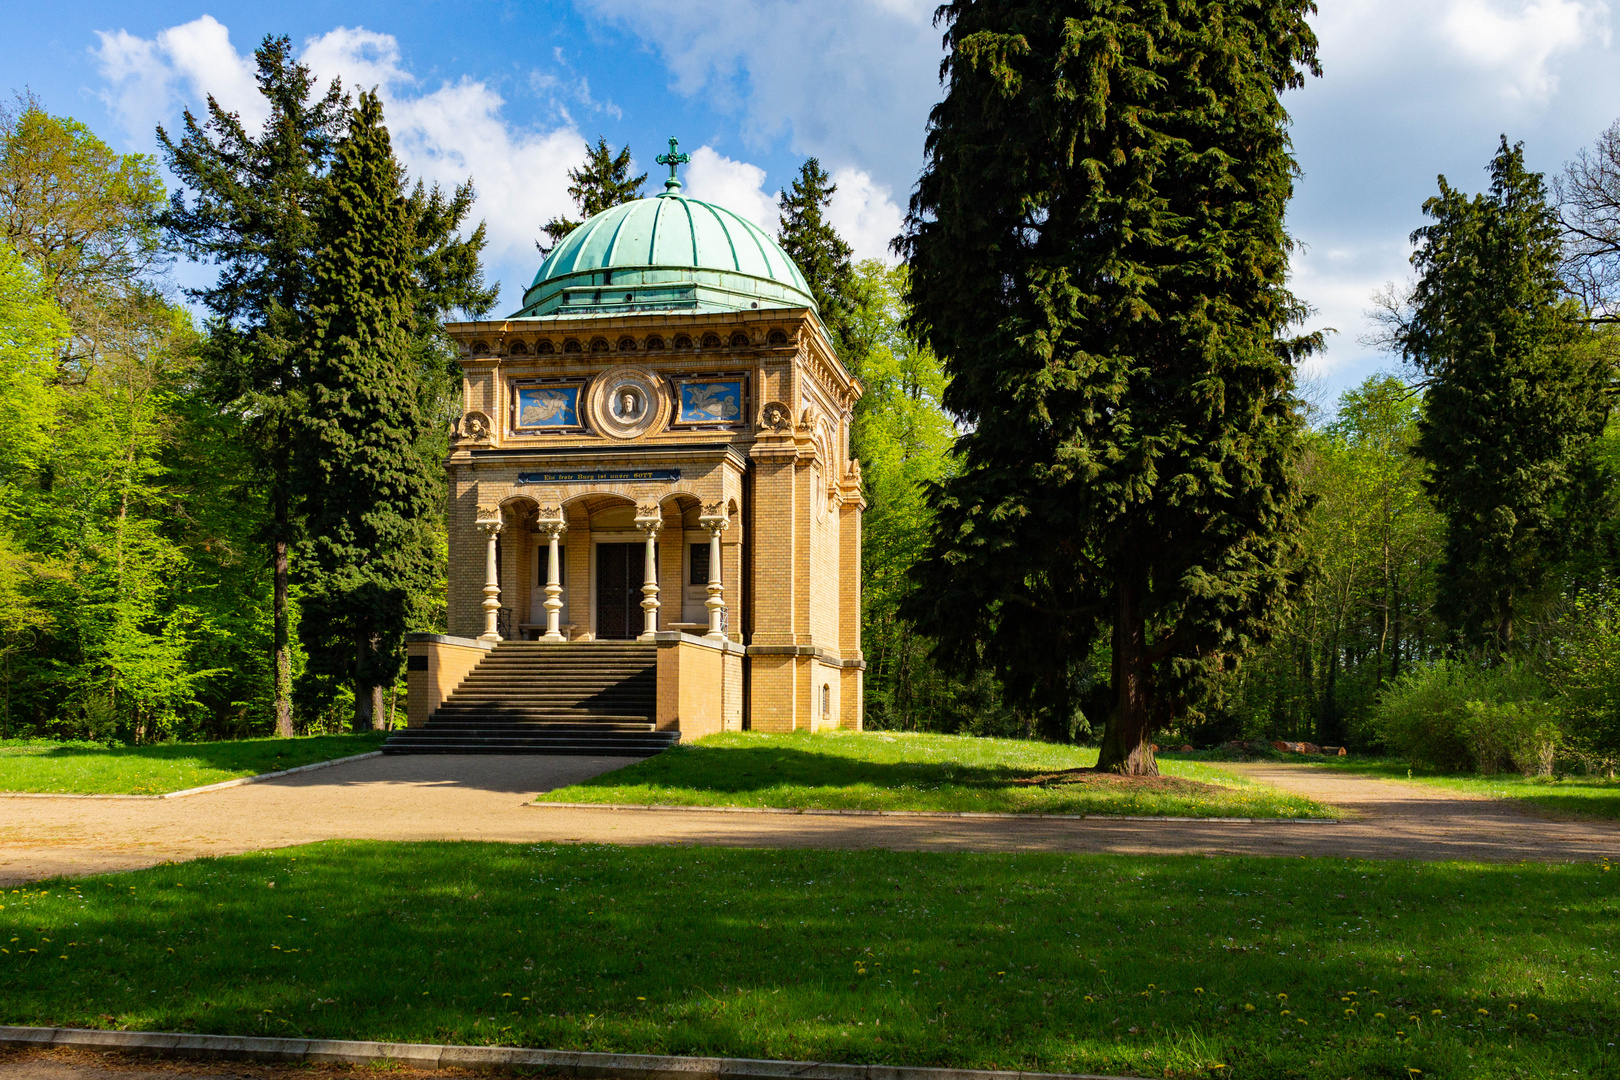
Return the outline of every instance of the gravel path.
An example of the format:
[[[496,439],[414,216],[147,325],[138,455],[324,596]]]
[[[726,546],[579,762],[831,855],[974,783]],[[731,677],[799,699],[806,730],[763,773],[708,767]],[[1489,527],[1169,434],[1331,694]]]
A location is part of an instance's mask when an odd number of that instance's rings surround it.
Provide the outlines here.
[[[1525,815],[1510,804],[1300,765],[1255,764],[1227,766],[1237,772],[1342,807],[1348,812],[1341,823],[1083,820],[956,818],[923,815],[870,817],[529,806],[533,795],[626,765],[628,759],[425,755],[377,758],[179,800],[0,799],[0,884],[11,885],[56,875],[81,875],[330,839],[539,841],[914,850],[1235,854],[1512,861],[1567,861],[1620,856],[1620,823],[1551,821]]]

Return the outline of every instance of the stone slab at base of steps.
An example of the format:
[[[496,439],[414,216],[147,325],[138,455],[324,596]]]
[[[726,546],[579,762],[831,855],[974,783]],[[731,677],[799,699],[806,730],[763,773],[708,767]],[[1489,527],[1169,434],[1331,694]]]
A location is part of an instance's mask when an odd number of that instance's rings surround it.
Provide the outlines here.
[[[200,1058],[269,1062],[383,1065],[394,1063],[420,1069],[521,1069],[596,1080],[1119,1080],[1123,1078],[1095,1075],[783,1061],[754,1059],[606,1053],[521,1048],[231,1036],[61,1028],[0,1026],[0,1046],[37,1049],[60,1048],[131,1053],[174,1058]]]

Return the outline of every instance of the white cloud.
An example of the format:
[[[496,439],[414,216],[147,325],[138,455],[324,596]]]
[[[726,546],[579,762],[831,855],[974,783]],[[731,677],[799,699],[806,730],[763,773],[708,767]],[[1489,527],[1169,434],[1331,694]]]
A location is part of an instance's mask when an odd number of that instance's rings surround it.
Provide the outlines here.
[[[395,37],[362,28],[340,27],[305,41],[300,59],[310,66],[321,87],[338,77],[346,90],[378,88],[396,152],[413,178],[451,188],[472,177],[477,195],[471,223],[488,222],[486,258],[490,279],[505,282],[501,306],[513,307],[540,260],[533,244],[544,221],[574,209],[566,194],[568,168],[583,159],[586,143],[570,122],[549,130],[516,128],[502,116],[503,98],[484,82],[465,78],[422,93],[418,79],[403,67]],[[253,57],[239,54],[230,43],[227,27],[207,16],[144,39],[122,32],[100,34],[100,47],[94,51],[107,86],[102,95],[138,145],[151,147],[156,124],[172,124],[183,106],[198,112],[211,92],[225,108],[238,111],[254,127],[262,122],[266,109],[254,81]]]
[[[892,190],[909,191],[919,171],[927,113],[939,94],[940,30],[932,24],[932,0],[584,0],[581,6],[631,31],[666,60],[674,90],[688,97],[702,96],[707,107],[740,113],[745,144],[763,149],[784,136],[797,154],[816,155],[830,170],[855,165]]]
[[[1500,81],[1499,92],[1506,97],[1546,103],[1557,89],[1558,78],[1549,65],[1555,55],[1578,48],[1595,39],[1607,45],[1609,39],[1608,6],[1598,0],[1513,0],[1505,5],[1499,0],[1453,0],[1440,25],[1444,36],[1463,58],[1494,73]]]
[[[747,162],[732,160],[706,145],[693,152],[685,174],[683,192],[694,198],[723,207],[754,223],[771,235],[776,234],[779,217],[776,195],[764,192],[766,170]]]
[[[835,171],[831,176],[836,189],[827,209],[828,220],[853,250],[855,260],[879,259],[892,263],[896,259],[889,248],[890,242],[902,231],[903,213],[890,196],[890,189],[876,183],[866,171],[846,167]]]

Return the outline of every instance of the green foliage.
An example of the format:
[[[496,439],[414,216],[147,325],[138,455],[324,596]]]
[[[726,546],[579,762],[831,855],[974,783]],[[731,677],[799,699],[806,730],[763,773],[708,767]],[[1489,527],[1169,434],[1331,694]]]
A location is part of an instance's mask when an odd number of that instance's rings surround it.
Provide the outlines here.
[[[841,355],[855,356],[850,339],[852,310],[860,301],[855,297],[856,274],[851,264],[852,250],[824,215],[837,188],[814,156],[802,163],[798,177],[779,196],[778,241],[804,275],[823,321]]]
[[[1182,732],[1188,740],[1204,744],[1238,736],[1300,739],[1331,745],[1355,741],[1358,725],[1385,685],[1409,666],[1435,656],[1440,636],[1432,618],[1433,566],[1439,551],[1443,526],[1424,488],[1425,465],[1411,453],[1422,411],[1422,396],[1394,377],[1380,374],[1340,396],[1334,421],[1307,435],[1301,474],[1313,503],[1303,540],[1304,564],[1311,572],[1298,598],[1280,622],[1276,637],[1259,651],[1226,684],[1205,720]]]
[[[616,155],[610,150],[604,136],[599,136],[597,145],[587,148],[587,156],[583,167],[568,170],[570,182],[568,193],[575,203],[581,218],[574,220],[558,215],[541,227],[549,242],[536,244],[542,255],[547,255],[569,234],[590,218],[614,206],[641,198],[643,185],[647,178],[646,172],[636,176],[630,176],[631,153],[626,145]]]
[[[1327,859],[786,850],[647,845],[335,842],[36,885],[7,895],[0,916],[0,1023],[506,1046],[1088,1074],[1310,1080],[1424,1077],[1531,1080],[1612,1074],[1614,934],[1620,876],[1592,863],[1492,865]]]
[[[1043,710],[1049,730],[1065,725],[1087,681],[1081,667],[1101,634],[1110,635],[1113,695],[1101,766],[1151,773],[1148,732],[1184,718],[1216,678],[1265,637],[1297,582],[1297,546],[1307,507],[1297,474],[1301,425],[1293,392],[1293,362],[1320,342],[1284,336],[1304,312],[1285,286],[1290,245],[1282,220],[1295,172],[1280,93],[1317,69],[1309,0],[1134,5],[960,0],[939,10],[948,27],[947,95],[931,116],[926,166],[910,208],[906,238],[915,328],[945,362],[945,404],[966,429],[958,445],[960,469],[937,489],[933,546],[917,568],[921,588],[903,610],[938,640],[948,663],[966,670],[991,665],[1023,704]]]
[[[1434,768],[1457,771],[1475,770],[1485,773],[1513,770],[1526,774],[1549,774],[1560,735],[1547,681],[1525,664],[1511,661],[1490,666],[1474,661],[1444,659],[1412,669],[1393,683],[1371,715],[1370,723],[1378,736],[1388,747],[1412,762]]]
[[[1559,703],[1572,749],[1602,761],[1610,774],[1620,762],[1620,612],[1613,586],[1583,590],[1575,598],[1557,662],[1553,665],[1554,679],[1559,691]]]
[[[1087,775],[1097,759],[1097,750],[1018,739],[867,732],[797,733],[788,734],[724,733],[683,744],[647,760],[543,795],[538,801],[920,811],[1288,818],[1329,817],[1333,810],[1304,797],[1245,780],[1224,769],[1193,762],[1165,761],[1165,778],[1148,784],[1129,778]]]
[[[1437,612],[1460,639],[1505,653],[1513,646],[1515,617],[1544,577],[1591,498],[1589,450],[1606,425],[1608,366],[1582,335],[1579,304],[1567,297],[1559,272],[1563,253],[1558,215],[1547,200],[1542,178],[1524,167],[1522,146],[1509,147],[1505,137],[1490,167],[1491,191],[1469,198],[1440,178],[1440,193],[1423,206],[1433,223],[1414,232],[1412,263],[1421,275],[1410,300],[1410,312],[1395,329],[1395,343],[1430,379],[1416,451],[1431,465],[1429,486],[1437,508],[1446,520],[1445,547],[1437,578]]]
[[[353,689],[356,731],[383,722],[381,689],[394,681],[403,663],[403,637],[413,613],[413,599],[436,585],[433,543],[425,527],[443,490],[428,452],[437,418],[423,409],[443,378],[442,356],[419,347],[420,279],[416,205],[406,198],[403,169],[394,158],[378,96],[362,92],[345,138],[337,144],[327,198],[318,217],[310,302],[316,317],[307,364],[308,403],[299,444],[299,495],[308,535],[299,551],[303,617],[300,627],[315,675],[345,674]],[[419,371],[424,355],[440,364],[438,379]]]

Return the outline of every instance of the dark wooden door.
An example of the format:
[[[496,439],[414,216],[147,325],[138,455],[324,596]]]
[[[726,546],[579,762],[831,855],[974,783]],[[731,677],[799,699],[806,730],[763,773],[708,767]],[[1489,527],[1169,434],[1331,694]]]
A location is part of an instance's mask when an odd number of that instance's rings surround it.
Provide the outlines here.
[[[642,545],[631,543],[601,543],[596,545],[596,580],[597,624],[596,635],[598,639],[623,640],[635,637],[640,631],[636,616],[641,614],[639,604],[644,559]]]

